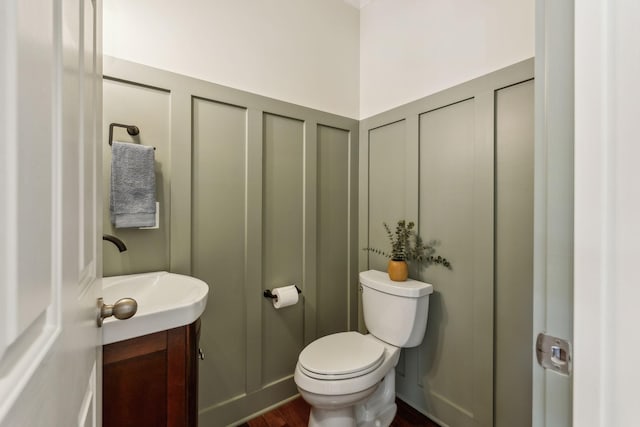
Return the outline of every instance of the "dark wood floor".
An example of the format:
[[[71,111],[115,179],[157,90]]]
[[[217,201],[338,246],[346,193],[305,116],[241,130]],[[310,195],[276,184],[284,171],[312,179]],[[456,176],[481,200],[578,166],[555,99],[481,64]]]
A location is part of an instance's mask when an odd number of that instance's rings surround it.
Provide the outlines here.
[[[239,426],[240,427],[303,427],[308,425],[309,413],[309,405],[300,397],[299,397],[269,412],[255,418]],[[412,427],[416,426],[429,427],[438,427],[438,425],[402,401],[397,398],[398,412],[390,427]]]

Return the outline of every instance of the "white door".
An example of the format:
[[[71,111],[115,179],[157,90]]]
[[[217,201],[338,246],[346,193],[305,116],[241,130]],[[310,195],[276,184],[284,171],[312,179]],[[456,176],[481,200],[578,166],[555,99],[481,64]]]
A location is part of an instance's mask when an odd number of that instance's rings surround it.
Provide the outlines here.
[[[91,0],[3,0],[0,4],[0,397],[0,426],[99,426],[100,368],[98,362],[101,334],[95,323],[97,291],[101,288],[101,243],[97,211],[101,199],[97,179],[101,152],[98,148],[101,108],[99,39],[100,5]]]

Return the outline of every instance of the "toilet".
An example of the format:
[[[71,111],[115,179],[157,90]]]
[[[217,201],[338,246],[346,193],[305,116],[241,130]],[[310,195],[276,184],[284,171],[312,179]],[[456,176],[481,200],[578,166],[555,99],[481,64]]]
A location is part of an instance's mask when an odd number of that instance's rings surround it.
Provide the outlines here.
[[[410,279],[404,282],[395,282],[390,280],[387,273],[374,270],[361,272],[359,278],[364,318],[369,334],[365,335],[355,332],[342,332],[322,337],[309,344],[300,353],[293,378],[302,397],[311,407],[309,427],[388,427],[396,415],[395,393],[395,367],[398,362],[401,348],[416,347],[422,342],[427,323],[429,296],[433,291],[432,285]]]

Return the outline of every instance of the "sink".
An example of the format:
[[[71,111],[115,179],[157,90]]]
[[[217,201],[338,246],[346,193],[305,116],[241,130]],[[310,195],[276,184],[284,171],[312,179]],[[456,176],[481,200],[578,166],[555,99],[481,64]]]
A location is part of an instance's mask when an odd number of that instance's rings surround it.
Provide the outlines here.
[[[103,278],[103,299],[106,304],[113,304],[121,298],[128,297],[135,299],[138,304],[137,312],[132,318],[125,320],[118,320],[113,317],[105,319],[103,325],[103,344],[107,344],[182,326],[187,325],[198,319],[204,311],[206,304],[209,287],[204,281],[188,276],[161,271],[147,273],[109,277]]]

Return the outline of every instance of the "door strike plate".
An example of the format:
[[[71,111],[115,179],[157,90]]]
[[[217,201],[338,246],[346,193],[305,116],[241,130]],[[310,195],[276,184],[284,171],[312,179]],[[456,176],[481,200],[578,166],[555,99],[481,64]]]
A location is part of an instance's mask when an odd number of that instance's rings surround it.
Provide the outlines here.
[[[538,362],[542,367],[567,376],[571,374],[572,370],[572,359],[571,344],[566,340],[541,333],[537,336],[536,345],[536,354]]]

